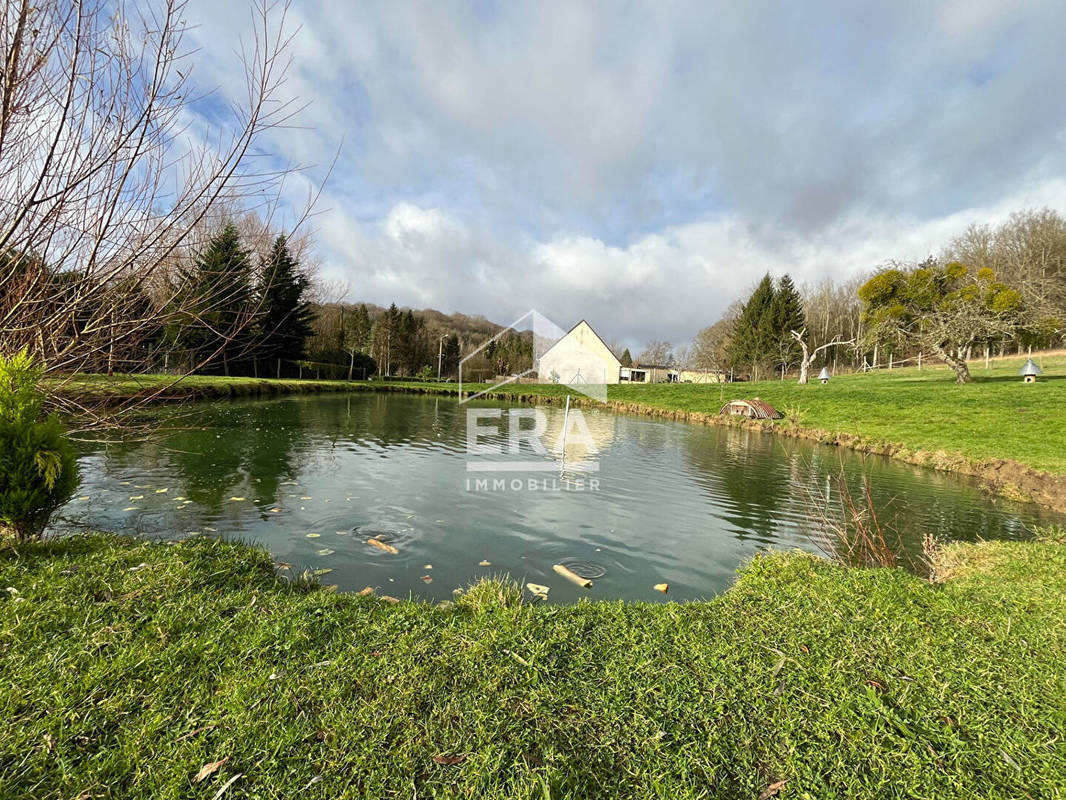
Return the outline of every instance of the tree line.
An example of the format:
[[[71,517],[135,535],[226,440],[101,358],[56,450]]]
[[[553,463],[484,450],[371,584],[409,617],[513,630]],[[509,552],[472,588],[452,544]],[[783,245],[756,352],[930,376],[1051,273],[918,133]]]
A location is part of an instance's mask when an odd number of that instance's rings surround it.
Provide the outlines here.
[[[974,225],[948,243],[939,254],[915,263],[889,262],[879,269],[841,282],[825,279],[816,285],[797,288],[787,274],[775,280],[767,273],[746,298],[733,303],[718,321],[698,332],[690,349],[682,351],[688,366],[712,370],[737,378],[756,379],[798,371],[803,382],[815,364],[863,369],[936,358],[952,367],[960,383],[970,380],[966,359],[1061,344],[1066,334],[1066,219],[1054,210],[1042,209],[1016,213],[1000,226]]]

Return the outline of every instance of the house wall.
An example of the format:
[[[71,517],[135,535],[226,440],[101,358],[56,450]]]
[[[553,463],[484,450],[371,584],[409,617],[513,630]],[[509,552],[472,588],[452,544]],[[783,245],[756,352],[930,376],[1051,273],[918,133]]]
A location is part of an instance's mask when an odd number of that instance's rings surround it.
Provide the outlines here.
[[[634,380],[623,377],[622,382],[647,383],[668,383],[673,375],[678,376],[674,382],[699,383],[718,383],[725,382],[724,377],[721,373],[705,370],[677,370],[651,366],[645,367],[633,366],[630,371],[643,373],[645,377],[641,380]]]
[[[647,378],[646,382],[651,383],[665,383],[669,382],[669,374],[676,371],[670,369],[658,367],[641,367],[647,372]]]
[[[561,339],[540,358],[537,367],[540,383],[564,382],[573,384],[578,375],[588,384],[618,384],[620,362],[586,322],[582,322]]]
[[[724,382],[722,373],[702,370],[681,370],[680,377],[681,382],[702,383],[719,383]]]

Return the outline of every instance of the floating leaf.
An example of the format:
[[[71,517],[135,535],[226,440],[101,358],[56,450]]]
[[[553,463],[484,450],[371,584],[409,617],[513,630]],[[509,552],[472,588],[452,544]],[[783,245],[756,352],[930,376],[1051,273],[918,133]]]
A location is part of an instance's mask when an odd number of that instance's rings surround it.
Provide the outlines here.
[[[334,570],[331,568],[321,568],[316,570],[312,573],[316,576],[319,576],[331,573]]]
[[[135,501],[144,499],[144,495],[139,495],[137,496],[133,496],[129,497],[130,501]]]
[[[479,566],[485,567],[490,566],[491,566],[491,562],[487,560],[483,560],[479,562]]]
[[[390,544],[383,542],[376,538],[371,538],[367,540],[368,544],[387,553],[394,554],[398,554],[398,549]]]
[[[433,568],[432,564],[425,564],[423,568],[427,570],[432,570]]]
[[[668,593],[669,587],[668,583],[658,583],[660,584],[655,584],[653,588],[657,591],[661,592],[664,594]]]
[[[334,553],[336,551],[329,548],[321,548],[316,551],[317,556],[328,556]]]
[[[124,512],[128,512],[130,511],[137,510],[137,506],[130,506],[123,509]]]
[[[335,532],[335,534],[343,536],[343,535],[347,535],[351,532],[344,530],[339,530]]]
[[[321,534],[317,533],[307,533],[305,538],[319,538]]]
[[[283,510],[279,507],[275,507],[270,509],[270,513],[279,513]]]
[[[236,502],[240,502],[245,501],[245,497],[234,496],[230,498],[230,501]]]
[[[425,575],[421,577],[421,579],[425,584],[429,584],[432,583],[433,579],[430,575]]]
[[[169,488],[164,488],[155,490],[155,494],[160,494],[169,492]]]
[[[313,498],[309,496],[301,496],[299,499],[305,501],[310,500]]]
[[[81,501],[86,501],[90,500],[90,497],[88,496],[84,496],[77,498]]]
[[[535,595],[545,595],[550,591],[550,587],[534,583],[526,583],[526,588]]]
[[[229,761],[229,755],[223,759],[205,764],[201,768],[194,779],[195,784],[201,782],[208,777],[216,772]]]

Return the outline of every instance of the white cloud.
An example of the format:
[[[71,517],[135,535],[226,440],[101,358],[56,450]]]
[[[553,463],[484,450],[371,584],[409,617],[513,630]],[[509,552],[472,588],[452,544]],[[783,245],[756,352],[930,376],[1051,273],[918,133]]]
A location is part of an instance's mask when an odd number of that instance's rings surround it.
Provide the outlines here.
[[[352,298],[467,311],[506,321],[534,306],[563,326],[584,316],[607,335],[636,343],[649,338],[687,339],[765,272],[789,272],[801,282],[853,274],[892,259],[919,258],[936,251],[970,222],[995,221],[1022,207],[1048,205],[1066,211],[1066,106],[1055,102],[1064,78],[1060,41],[1066,6],[1041,0],[1025,4],[985,0],[908,0],[877,6],[824,1],[790,6],[767,0],[738,4],[691,2],[603,7],[580,3],[351,3],[341,0],[297,2],[292,19],[300,25],[287,91],[311,102],[298,130],[276,131],[269,144],[287,159],[325,165],[344,142],[316,223],[325,273],[349,280]],[[199,23],[196,77],[224,94],[237,92],[230,53],[248,18],[232,4],[193,0],[188,15]]]

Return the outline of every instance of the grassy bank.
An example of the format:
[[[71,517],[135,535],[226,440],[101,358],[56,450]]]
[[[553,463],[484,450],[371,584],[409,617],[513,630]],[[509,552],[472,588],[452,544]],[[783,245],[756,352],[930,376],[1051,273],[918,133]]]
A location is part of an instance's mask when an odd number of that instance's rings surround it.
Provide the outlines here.
[[[487,583],[465,593],[448,609],[335,594],[279,582],[264,552],[210,540],[158,546],[101,535],[0,552],[0,642],[0,794],[6,797],[211,797],[228,784],[224,797],[755,797],[779,784],[781,797],[1052,797],[1066,789],[1066,547],[1052,542],[954,545],[945,552],[946,583],[933,586],[897,570],[846,570],[802,554],[764,556],[744,569],[733,589],[709,603],[652,605],[599,602],[560,607],[520,604],[516,587]],[[211,762],[224,762],[197,784],[197,773]]]
[[[190,400],[280,396],[293,394],[343,392],[351,391],[356,384],[345,381],[277,379],[193,375],[184,377],[166,374],[118,374],[111,376],[96,374],[79,374],[50,378],[50,388],[65,398],[81,404],[104,403],[115,404],[142,398],[157,402]]]

